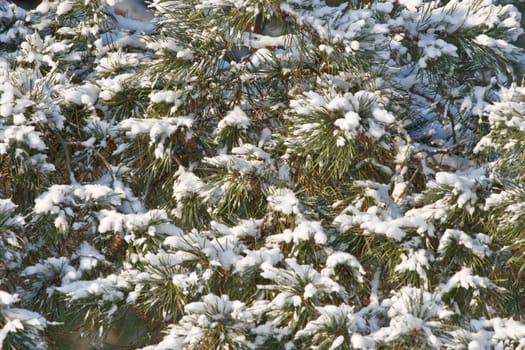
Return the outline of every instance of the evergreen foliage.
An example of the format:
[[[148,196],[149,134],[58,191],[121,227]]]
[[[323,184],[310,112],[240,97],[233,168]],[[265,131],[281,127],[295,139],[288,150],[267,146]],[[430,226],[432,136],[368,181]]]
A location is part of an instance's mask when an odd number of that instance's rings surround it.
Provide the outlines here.
[[[153,18],[149,21],[118,16],[113,2],[102,0],[44,0],[37,8],[27,11],[0,0],[0,349],[80,349],[79,337],[89,339],[86,348],[163,350],[174,349],[525,349],[525,90],[522,79],[525,54],[517,45],[524,2],[489,0],[243,0],[154,0],[149,6]]]

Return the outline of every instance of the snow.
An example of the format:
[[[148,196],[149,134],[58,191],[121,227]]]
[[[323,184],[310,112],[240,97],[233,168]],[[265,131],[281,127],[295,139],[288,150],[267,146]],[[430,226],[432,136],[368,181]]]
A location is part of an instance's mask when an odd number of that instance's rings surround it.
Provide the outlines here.
[[[245,220],[241,220],[236,226],[232,227],[231,232],[235,237],[242,238],[256,238],[260,237],[261,231],[262,220],[247,219]]]
[[[336,126],[346,133],[346,134],[351,136],[353,131],[359,127],[360,117],[358,113],[351,111],[344,113],[344,118],[340,118],[335,121],[334,124]]]
[[[176,179],[173,186],[173,195],[179,203],[183,198],[190,198],[197,195],[200,195],[205,188],[205,185],[203,181],[190,171],[186,171],[183,167],[179,167],[179,170],[175,173]]]
[[[153,14],[149,11],[144,3],[140,1],[136,0],[118,0],[113,4],[115,13],[121,16],[131,19],[139,21],[148,22],[153,19]]]
[[[525,349],[525,327],[522,323],[512,319],[496,317],[492,319],[476,319],[471,321],[470,324],[473,330],[466,336],[469,341],[468,346],[468,350],[487,349],[505,349],[509,348],[520,349]]]
[[[434,35],[429,35],[418,41],[418,46],[423,49],[423,56],[419,59],[418,63],[421,68],[427,68],[428,61],[438,58],[442,56],[446,56],[457,57],[457,47],[453,45],[448,43],[441,39],[436,39]]]
[[[493,282],[487,278],[473,274],[472,269],[467,267],[462,267],[460,271],[456,272],[453,276],[448,279],[448,281],[440,286],[440,293],[445,294],[456,288],[462,288],[467,290],[472,289],[476,290],[481,289],[493,289],[497,288]]]
[[[129,69],[129,67],[137,67],[141,64],[145,57],[142,54],[126,52],[122,50],[117,50],[108,52],[102,57],[98,61],[98,63],[95,69],[97,73],[103,76],[114,73],[118,69]],[[159,93],[161,94],[165,91],[161,91],[157,92],[155,90],[151,92],[150,96]],[[115,38],[112,44],[115,45],[115,40],[120,40]],[[166,93],[173,93],[170,91],[166,91]]]
[[[99,79],[99,83],[101,87],[101,90],[99,94],[99,97],[106,101],[112,99],[118,92],[122,91],[127,81],[133,77],[133,73],[124,73],[117,76]]]
[[[250,269],[260,268],[263,264],[266,266],[274,266],[278,263],[283,260],[283,256],[281,252],[278,248],[273,248],[269,249],[264,247],[254,251],[247,249],[242,252],[246,255],[236,262],[235,271],[241,274],[247,273]]]
[[[114,16],[118,23],[122,28],[139,32],[148,33],[152,33],[155,29],[155,25],[148,21],[145,21],[149,15],[147,12],[141,13],[135,12],[135,14],[131,15],[132,17],[121,16],[115,12]],[[130,12],[129,11],[125,13],[129,16]],[[135,16],[137,18],[131,18]]]
[[[336,267],[339,265],[345,265],[350,267],[355,277],[359,283],[363,283],[366,272],[357,258],[350,254],[345,252],[332,252],[328,257],[325,264],[326,267],[321,271],[321,275],[329,277],[337,277],[336,272]]]
[[[71,208],[77,208],[83,205],[88,205],[88,203],[104,203],[116,206],[120,205],[122,202],[123,195],[106,186],[97,184],[77,185],[53,185],[45,192],[35,199],[35,204],[33,210],[35,214],[44,215],[55,215],[55,226],[64,232],[69,226],[69,218],[73,217],[73,212]]]
[[[97,267],[99,263],[107,263],[105,256],[101,254],[98,250],[91,246],[88,242],[85,241],[80,244],[77,255],[78,255],[80,259],[79,266],[79,270],[84,271],[89,271]]]
[[[47,326],[48,322],[39,314],[25,309],[17,308],[1,308],[0,311],[3,321],[3,326],[0,330],[0,347],[3,347],[5,340],[10,333],[17,333],[19,334],[26,331],[30,338],[37,331],[42,331]],[[44,346],[44,344],[35,343],[35,345],[39,345]],[[0,291],[1,293],[5,292]]]
[[[388,125],[389,124],[393,123],[395,120],[395,118],[392,113],[389,112],[384,109],[380,108],[376,108],[372,110],[372,114],[373,116],[377,121]]]
[[[99,279],[93,280],[81,280],[70,283],[57,288],[58,291],[68,296],[72,301],[93,297],[101,297],[102,300],[112,302],[118,302],[124,300],[124,293],[118,290],[112,281],[107,279]]]
[[[204,158],[204,162],[219,168],[225,168],[229,170],[233,170],[238,172],[242,175],[246,175],[251,173],[255,171],[256,167],[253,163],[241,158],[230,155],[223,154],[210,158]]]
[[[317,293],[317,289],[313,284],[309,283],[304,287],[304,291],[303,296],[305,300],[314,297]]]
[[[486,170],[483,168],[472,168],[467,170],[454,173],[446,172],[438,172],[435,176],[435,184],[443,186],[451,186],[454,194],[458,196],[457,200],[457,204],[460,208],[465,207],[470,210],[473,209],[472,205],[477,203],[479,198],[476,192],[480,186],[486,185],[488,181],[486,175]]]
[[[37,176],[26,201],[15,180],[0,181],[0,250],[9,284],[12,270],[26,282],[12,287],[16,294],[0,291],[0,345],[12,331],[35,338],[46,323],[34,312],[13,307],[20,300],[31,304],[37,290],[40,306],[58,296],[67,306],[82,302],[104,311],[98,333],[114,327],[124,309],[143,311],[168,285],[177,290],[176,306],[185,309],[180,316],[156,306],[146,315],[162,314],[164,339],[147,350],[198,348],[215,341],[225,348],[259,348],[269,341],[291,350],[305,338],[310,347],[366,349],[395,346],[395,342],[417,336],[434,348],[453,348],[460,339],[467,348],[525,348],[525,327],[519,319],[499,318],[500,305],[487,305],[486,318],[458,307],[452,320],[457,288],[473,296],[471,306],[480,301],[484,288],[504,293],[497,275],[469,266],[442,266],[452,250],[459,248],[490,263],[513,264],[509,248],[498,243],[498,231],[520,226],[524,205],[511,186],[499,178],[500,161],[510,168],[511,180],[521,181],[518,157],[525,125],[525,89],[485,65],[466,80],[456,79],[459,65],[481,66],[477,53],[501,55],[510,68],[520,52],[510,43],[522,32],[517,10],[488,0],[454,0],[446,2],[414,0],[376,0],[364,6],[315,0],[291,0],[281,3],[226,0],[203,0],[197,5],[180,1],[155,0],[151,10],[133,0],[103,2],[95,15],[75,17],[80,6],[99,6],[91,2],[43,1],[37,10],[25,12],[0,2],[0,80],[0,157],[7,165]],[[261,191],[257,217],[217,210],[236,181],[257,181]],[[350,168],[341,178],[310,179],[308,169],[321,170],[331,166],[322,156],[355,146]],[[112,104],[130,89],[141,89],[144,115],[113,115]],[[160,198],[150,198],[135,167],[138,163],[146,170],[168,165],[151,185],[167,192]],[[200,227],[179,228],[181,207],[194,203],[208,217]],[[173,161],[173,147],[198,142],[185,167]],[[321,155],[305,153],[305,143],[322,135],[337,149],[320,150]],[[127,160],[134,141],[152,149],[155,159]],[[235,130],[243,134],[239,147],[219,146],[221,133]],[[127,252],[118,256],[108,253],[107,239],[121,240]],[[371,243],[383,242],[393,254],[380,255]],[[413,132],[407,123],[420,119],[429,127]],[[357,171],[366,161],[384,174]],[[237,49],[243,59],[226,63],[226,54]],[[222,20],[236,21],[242,16],[247,28],[234,28]],[[470,155],[472,141],[483,137],[476,147],[480,158]],[[466,225],[456,214],[477,214]],[[261,14],[268,25],[253,33]],[[87,116],[79,125],[71,115],[76,111]],[[165,64],[178,64],[176,69],[158,73]],[[379,159],[378,147],[390,153],[386,159]],[[47,232],[40,219],[58,227]],[[110,11],[109,21],[100,20],[105,9]],[[364,246],[349,246],[353,239],[362,241]],[[407,283],[404,274],[420,277]],[[253,205],[240,198],[240,206]],[[485,216],[496,224],[486,225]]]
[[[379,208],[375,206],[371,206],[366,212],[361,212],[354,207],[350,207],[345,210],[351,211],[347,214],[342,214],[337,217],[334,222],[340,231],[344,232],[352,227],[358,227],[364,230],[364,235],[375,234],[384,235],[390,239],[400,242],[406,237],[408,228],[413,228],[419,233],[433,233],[433,226],[427,222],[425,218],[420,215],[408,215],[413,213],[409,213],[405,216],[396,218],[381,217]]]
[[[291,35],[282,35],[278,36],[262,35],[255,33],[246,33],[243,35],[242,42],[243,44],[251,48],[258,49],[270,47],[287,47],[288,42],[289,44],[293,39]]]
[[[52,284],[55,283],[64,286],[78,280],[81,276],[81,272],[74,268],[76,267],[71,266],[68,258],[64,257],[57,258],[53,257],[47,259],[42,262],[26,267],[20,274],[21,276],[35,278],[37,282],[33,281],[36,286],[40,286],[41,288],[51,281],[53,281],[50,285],[45,288],[46,294],[50,297],[54,294],[58,287]]]
[[[125,214],[112,210],[103,209],[99,211],[99,222],[98,231],[101,233],[107,232],[122,233],[129,233],[135,230],[147,230],[152,225],[158,224],[167,221],[167,215],[165,211],[158,209],[149,211],[145,213],[135,213]]]
[[[210,254],[211,256],[216,255],[216,258],[210,263],[216,264],[222,267],[226,271],[232,271],[235,266],[242,258],[237,252],[241,250],[234,240],[230,244],[227,240],[223,239],[221,240],[213,241],[212,243],[215,247],[215,254]]]
[[[525,115],[525,105],[522,100],[525,95],[525,88],[520,86],[513,85],[508,88],[502,88],[499,92],[499,102],[486,106],[485,111],[488,115],[488,120],[491,126],[496,129],[508,128],[517,130],[521,132],[525,131],[525,120],[523,116]],[[488,138],[485,142],[491,144],[489,133]]]
[[[64,100],[69,103],[73,103],[80,106],[81,105],[93,106],[97,100],[98,96],[99,88],[93,84],[86,83],[85,85],[62,90]]]
[[[272,173],[274,170],[271,160],[270,154],[251,144],[244,144],[238,147],[234,147],[231,151],[232,154],[222,154],[212,157],[207,157],[203,159],[204,162],[215,167],[226,169],[230,172],[235,172],[243,176],[254,174],[262,176],[266,176]],[[227,189],[229,185],[227,182],[223,187],[223,189]]]
[[[296,242],[307,241],[313,238],[314,242],[321,245],[327,243],[327,237],[322,226],[320,222],[308,221],[301,221],[296,227],[293,231],[293,240]]]
[[[419,332],[426,337],[429,344],[436,348],[442,348],[445,344],[444,339],[440,339],[440,332],[441,324],[433,320],[446,320],[450,318],[453,313],[449,311],[440,299],[439,296],[417,288],[404,286],[390,298],[383,301],[382,306],[387,307],[390,320],[389,326],[380,329],[374,334],[374,338],[380,341],[391,341],[404,336],[413,332]]]
[[[307,325],[295,335],[299,338],[308,338],[315,337],[319,332],[323,332],[328,327],[332,326],[334,323],[338,326],[345,330],[348,330],[350,334],[353,327],[353,307],[345,304],[338,305],[340,306],[332,305],[328,305],[321,307],[317,307],[316,310],[319,314],[318,318],[307,323]],[[344,337],[340,336],[333,341],[331,346],[335,348],[344,342]]]
[[[133,138],[143,134],[149,134],[151,142],[156,142],[159,138],[162,139],[173,134],[178,128],[183,127],[190,129],[194,119],[187,117],[176,117],[174,118],[152,119],[139,119],[129,118],[122,121],[119,125],[126,132],[126,136]]]
[[[386,110],[380,102],[375,94],[367,91],[358,91],[353,94],[349,92],[342,94],[329,90],[325,96],[313,91],[304,92],[300,98],[290,101],[291,110],[298,115],[314,115],[319,114],[324,115],[328,113],[331,118],[336,118],[334,125],[341,131],[340,135],[345,137],[338,142],[338,146],[342,147],[346,144],[346,140],[354,139],[358,134],[366,130],[365,125],[368,124],[367,135],[374,139],[380,139],[386,132],[385,128],[396,120],[393,114]],[[301,119],[301,123],[293,129],[293,133],[298,136],[314,132],[322,124],[316,123],[304,123]],[[373,118],[362,118],[366,114],[371,114]]]
[[[2,306],[9,305],[13,304],[19,301],[19,298],[17,294],[10,294],[4,291],[0,290],[0,303]]]
[[[235,322],[236,327],[224,327],[224,331],[221,334],[221,340],[226,340],[229,344],[233,344],[237,347],[247,347],[245,336],[241,333],[249,328],[253,322],[253,318],[251,314],[247,309],[245,304],[237,300],[231,301],[227,295],[218,296],[212,293],[202,296],[201,301],[189,303],[185,306],[185,311],[186,315],[176,324],[171,327],[168,333],[160,343],[154,346],[146,347],[147,350],[166,350],[176,348],[194,348],[200,346],[209,332],[220,325]]]
[[[242,109],[237,105],[234,109],[227,113],[225,117],[220,121],[217,126],[217,133],[227,127],[232,127],[238,129],[246,130],[251,124],[251,120]]]
[[[373,8],[379,12],[388,13],[392,12],[393,8],[393,4],[390,2],[379,2],[373,4]],[[402,3],[401,0],[400,3]]]
[[[337,349],[344,343],[345,339],[343,336],[338,336],[331,345],[329,349],[329,350],[333,350]]]
[[[286,268],[277,268],[265,263],[261,265],[262,271],[260,275],[274,283],[273,285],[259,285],[257,288],[281,291],[267,306],[271,311],[273,308],[279,309],[286,305],[293,305],[299,308],[303,303],[303,298],[314,298],[314,299],[334,293],[338,294],[341,298],[346,299],[347,294],[343,287],[328,277],[323,276],[309,265],[302,265],[298,263],[296,259],[289,258],[284,260]]]
[[[213,220],[210,222],[210,226],[221,235],[225,236],[232,235],[238,238],[257,238],[260,234],[260,227],[262,223],[262,220],[246,219],[248,220],[240,220],[238,224],[231,228],[225,225]]]
[[[14,210],[17,206],[9,199],[1,199],[0,197],[0,213],[9,212]]]
[[[149,135],[150,142],[149,143],[150,146],[155,146],[154,154],[156,158],[164,158],[170,155],[164,144],[169,137],[174,134],[178,130],[183,129],[191,130],[193,123],[193,118],[189,117],[169,117],[171,118],[155,119],[141,119],[129,118],[124,120],[119,123],[119,129],[123,131],[127,137],[132,139],[141,135]],[[191,139],[191,132],[186,132],[187,139]]]
[[[20,330],[23,330],[24,328],[22,324],[19,320],[15,320],[13,321],[8,321],[3,327],[0,331],[0,345],[3,345],[3,343],[5,339],[10,332],[16,332]]]
[[[271,155],[260,148],[254,145],[250,144],[243,144],[243,145],[236,147],[235,146],[232,150],[232,154],[240,155],[244,155],[248,157],[258,159],[258,160],[269,161],[271,160]]]
[[[43,330],[47,324],[47,321],[39,314],[35,312],[30,311],[26,309],[16,308],[9,308],[3,311],[3,315],[9,320],[13,320],[20,321],[24,324],[23,328],[28,327],[33,327],[40,330]]]
[[[480,233],[476,234],[472,236],[460,230],[447,229],[441,238],[439,244],[438,249],[438,253],[444,255],[447,249],[451,246],[461,245],[471,251],[475,255],[481,258],[487,257],[491,255],[491,252],[489,246],[491,243],[490,237],[484,234]]]
[[[182,102],[181,97],[181,93],[177,91],[152,91],[149,96],[152,103],[161,103],[163,102],[169,104],[174,104],[175,106],[171,110],[172,113],[176,112],[177,108]]]
[[[420,249],[416,251],[410,249],[407,254],[401,254],[401,262],[396,265],[394,269],[395,272],[399,272],[412,271],[416,272],[422,280],[426,283],[428,283],[428,279],[426,271],[430,269],[430,264],[434,259],[432,255],[428,251],[424,249]]]
[[[356,333],[351,335],[351,343],[354,348],[359,349],[373,349],[375,348],[375,344],[374,340],[370,337],[361,335],[362,334]]]
[[[267,237],[267,244],[271,245],[278,244],[281,242],[291,243],[292,242],[298,244],[305,241],[312,241],[319,245],[323,245],[327,243],[328,238],[320,222],[304,220],[298,220],[298,224],[296,226],[293,230],[289,229],[285,229],[283,233],[277,234],[272,235]]]
[[[56,10],[57,15],[61,16],[66,14],[71,11],[74,5],[74,2],[70,0],[68,0],[59,3]]]
[[[300,214],[299,207],[299,202],[294,193],[290,190],[286,188],[278,188],[271,191],[271,194],[267,198],[268,204],[272,210],[282,213],[286,215],[296,215]]]
[[[423,1],[421,0],[398,0],[400,5],[404,6],[406,8],[411,11],[416,11],[423,5]]]
[[[41,137],[40,138],[41,133],[35,130],[34,126],[16,126],[14,125],[0,131],[0,139],[2,139],[2,144],[5,144],[6,146],[5,150],[7,150],[7,146],[11,143],[17,143],[24,144],[33,149],[41,151],[48,149]],[[0,151],[0,153],[7,153],[4,151]]]

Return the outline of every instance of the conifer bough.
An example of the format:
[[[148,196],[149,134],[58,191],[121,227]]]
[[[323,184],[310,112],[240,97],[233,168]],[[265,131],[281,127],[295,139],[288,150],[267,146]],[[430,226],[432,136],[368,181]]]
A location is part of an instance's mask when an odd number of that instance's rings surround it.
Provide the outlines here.
[[[140,16],[121,11],[124,5],[104,0],[46,0],[30,11],[0,0],[0,348],[9,350],[74,348],[167,350],[180,349],[525,349],[525,189],[524,185],[525,91],[521,79],[525,54],[517,45],[523,1],[329,0],[154,0]]]

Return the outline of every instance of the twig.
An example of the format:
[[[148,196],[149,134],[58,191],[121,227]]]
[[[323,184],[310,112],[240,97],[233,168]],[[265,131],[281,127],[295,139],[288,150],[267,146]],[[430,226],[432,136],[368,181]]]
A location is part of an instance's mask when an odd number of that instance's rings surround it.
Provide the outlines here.
[[[59,141],[63,149],[65,158],[65,162],[66,170],[68,171],[70,183],[74,184],[78,183],[76,179],[72,170],[69,150],[66,142],[60,134],[58,131],[56,134]]]

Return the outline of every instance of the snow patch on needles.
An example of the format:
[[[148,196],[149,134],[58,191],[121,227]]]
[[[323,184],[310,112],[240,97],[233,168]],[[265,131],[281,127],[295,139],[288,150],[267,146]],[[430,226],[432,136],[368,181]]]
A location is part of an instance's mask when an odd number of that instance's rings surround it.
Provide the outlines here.
[[[124,300],[124,293],[117,288],[113,280],[104,278],[93,280],[81,280],[70,283],[56,289],[60,292],[67,295],[72,301],[93,297],[101,297],[102,300],[112,302],[118,302]]]
[[[0,131],[0,138],[3,140],[0,144],[0,154],[6,154],[10,144],[22,144],[26,145],[30,148],[36,150],[42,151],[47,149],[46,145],[41,138],[41,133],[35,130],[34,126],[20,126],[14,125],[6,128]]]
[[[209,294],[202,297],[201,301],[190,303],[186,305],[184,309],[186,314],[182,317],[180,321],[170,327],[169,332],[159,344],[143,348],[143,350],[161,350],[195,348],[199,348],[211,333],[216,332],[217,327],[221,327],[221,337],[218,346],[225,349],[234,348],[254,348],[245,336],[254,323],[254,316],[243,302],[237,300],[231,301],[227,295],[218,296],[214,294]]]
[[[301,306],[306,299],[312,298],[316,300],[319,298],[335,293],[346,299],[347,294],[344,288],[330,278],[323,276],[310,265],[302,265],[298,263],[296,259],[285,259],[285,264],[287,268],[278,268],[265,264],[261,265],[262,271],[261,276],[273,282],[274,284],[259,285],[258,288],[280,291],[280,293],[272,300],[268,306],[271,309],[281,309],[283,305],[288,305]]]
[[[81,105],[92,106],[96,103],[100,89],[96,85],[89,83],[87,83],[81,86],[73,87],[62,90],[62,95],[65,101],[69,103],[75,104],[81,106]]]
[[[517,349],[525,349],[525,325],[522,323],[513,319],[496,317],[491,319],[475,319],[470,321],[470,324],[472,331],[465,334],[467,339],[469,340],[468,347],[470,349],[506,349],[510,348]]]
[[[98,229],[100,233],[108,232],[123,233],[132,232],[136,230],[145,230],[154,235],[155,233],[154,225],[156,225],[168,221],[167,213],[164,210],[156,209],[144,213],[126,214],[120,213],[114,210],[101,210],[99,213],[99,224]]]
[[[54,223],[56,227],[62,230],[68,229],[70,225],[70,219],[75,216],[74,210],[84,206],[89,206],[94,204],[112,206],[112,207],[121,205],[124,195],[115,191],[111,188],[103,185],[94,184],[80,185],[53,185],[45,192],[35,199],[35,204],[33,210],[35,214],[42,215],[52,215],[56,216]]]
[[[444,331],[444,326],[440,321],[449,319],[453,314],[441,300],[439,296],[417,288],[411,287],[402,287],[399,291],[395,292],[392,297],[383,301],[381,305],[387,308],[387,314],[390,319],[389,326],[381,329],[373,334],[376,340],[389,342],[414,332],[418,333],[427,338],[430,345],[436,348],[441,348],[448,344],[448,340]]]
[[[172,90],[167,91],[161,90],[163,91],[152,91],[149,96],[152,103],[163,103],[175,105],[170,109],[170,113],[175,113],[180,105],[183,103],[182,96],[182,92],[178,91],[170,91]]]
[[[420,249],[416,250],[410,248],[407,253],[402,253],[400,257],[401,258],[401,262],[395,266],[394,271],[397,272],[413,271],[417,273],[420,278],[426,283],[428,283],[427,270],[430,270],[430,263],[434,261],[434,257],[432,255],[428,250],[424,249]]]
[[[366,272],[360,263],[357,258],[350,254],[345,252],[332,252],[328,257],[325,264],[325,268],[321,270],[321,275],[329,277],[333,277],[336,276],[336,270],[337,266],[348,266],[352,271],[358,283],[363,283]]]
[[[227,127],[233,127],[239,129],[246,130],[251,124],[251,120],[242,109],[237,105],[232,111],[228,112],[224,118],[218,123],[217,128],[217,133]]]
[[[191,197],[201,195],[203,190],[205,189],[205,185],[203,181],[192,172],[187,170],[183,167],[179,167],[178,171],[175,173],[176,179],[173,186],[173,195],[179,203],[183,198]]]
[[[486,175],[486,169],[482,168],[472,168],[467,170],[454,173],[446,172],[438,172],[435,176],[435,184],[430,183],[429,188],[440,186],[450,187],[452,190],[454,195],[457,195],[457,206],[461,208],[465,207],[469,210],[472,211],[478,202],[479,198],[476,191],[488,185],[489,181]]]
[[[99,264],[108,263],[104,255],[100,253],[97,249],[90,245],[88,242],[84,241],[81,244],[77,252],[77,254],[80,260],[79,265],[79,271],[89,271],[97,267]]]
[[[13,307],[20,299],[18,294],[11,294],[5,291],[0,290],[0,319],[2,319],[2,326],[0,329],[0,348],[4,349],[4,344],[7,337],[11,334],[22,333],[30,339],[32,344],[39,347],[41,349],[47,349],[46,343],[40,337],[39,333],[45,329],[49,323],[43,316],[35,312],[20,308]]]
[[[44,281],[59,281],[62,286],[69,284],[81,278],[81,271],[79,271],[74,267],[70,265],[70,261],[68,258],[64,257],[57,258],[51,257],[39,263],[29,266],[19,274],[24,277],[29,278],[32,282],[33,287],[38,286],[43,287],[45,286]],[[57,288],[54,284],[46,287],[46,292],[48,296],[52,296]]]
[[[191,139],[192,135],[190,131],[193,123],[193,118],[189,117],[171,117],[173,118],[153,119],[136,119],[132,118],[126,119],[120,122],[118,128],[125,132],[126,137],[132,139],[142,135],[148,135],[150,140],[149,145],[151,146],[155,146],[154,154],[156,158],[162,158],[170,156],[169,149],[166,149],[164,144],[169,137],[182,128],[188,130],[186,133],[186,138]]]
[[[298,223],[294,229],[286,229],[281,233],[268,236],[266,240],[267,244],[271,246],[282,242],[291,243],[295,243],[306,242],[311,240],[319,245],[325,245],[328,240],[326,233],[320,222],[305,220],[298,220]]]
[[[456,288],[462,288],[466,290],[473,289],[471,290],[488,289],[497,289],[498,287],[489,279],[485,277],[480,276],[473,274],[472,269],[467,267],[462,267],[462,269],[454,274],[446,283],[441,285],[439,289],[441,294],[445,294]]]
[[[234,147],[231,152],[233,154],[220,154],[214,157],[206,157],[202,160],[206,163],[219,168],[224,168],[230,171],[235,171],[242,175],[254,174],[261,175],[266,175],[274,170],[271,155],[260,148],[250,144],[244,144],[238,147]]]
[[[334,91],[328,91],[326,96],[313,91],[309,91],[302,94],[300,98],[289,101],[292,112],[301,115],[329,114],[331,119],[335,119],[334,124],[340,131],[346,140],[350,140],[356,137],[358,133],[365,132],[373,139],[380,139],[386,132],[385,128],[395,121],[395,117],[378,102],[378,97],[373,93],[366,91],[359,91],[353,94],[349,92],[343,94],[339,94]],[[293,132],[297,137],[301,134],[317,128],[320,124],[314,123],[300,125]],[[371,115],[373,118],[366,118],[365,115]],[[343,146],[346,142],[342,142],[339,146]]]
[[[274,266],[283,260],[284,257],[279,248],[273,248],[269,249],[264,247],[258,250],[251,250],[247,249],[243,251],[244,256],[236,263],[235,270],[238,273],[242,275],[251,271],[256,271],[261,268],[262,265],[269,266]]]
[[[481,258],[487,257],[491,255],[491,251],[489,247],[491,243],[491,238],[485,234],[479,233],[472,236],[460,230],[447,229],[441,238],[439,244],[438,249],[438,253],[444,255],[449,247],[453,247],[457,245],[461,245],[473,252],[472,253]]]
[[[353,334],[354,322],[353,307],[345,304],[342,304],[338,306],[332,305],[328,305],[321,307],[315,307],[320,316],[316,319],[307,323],[305,327],[296,333],[296,338],[311,338],[315,342],[317,338],[322,338],[327,330],[336,329],[348,334]],[[334,338],[328,350],[334,350],[339,348],[345,341],[345,337],[341,335]],[[328,345],[326,341],[322,345]]]
[[[284,188],[278,188],[272,190],[270,194],[267,198],[268,204],[271,209],[277,212],[280,212],[286,215],[296,215],[300,214],[299,206],[299,202],[295,195],[291,190]]]
[[[349,212],[344,213],[336,217],[334,221],[340,231],[343,232],[348,230],[353,227],[360,227],[365,235],[374,234],[379,234],[384,235],[390,239],[400,242],[407,236],[407,230],[411,229],[420,234],[427,233],[432,235],[434,229],[432,225],[426,221],[425,217],[417,216],[404,216],[395,218],[391,218],[387,216],[383,217],[380,208],[373,206],[368,208],[366,212],[361,212],[356,208],[351,206],[344,210]]]
[[[521,132],[525,132],[525,87],[513,85],[508,88],[502,88],[499,93],[499,101],[487,106],[485,110],[488,115],[488,121],[493,128],[504,128],[504,127],[518,130]]]

